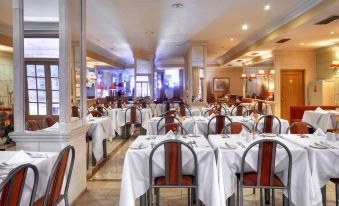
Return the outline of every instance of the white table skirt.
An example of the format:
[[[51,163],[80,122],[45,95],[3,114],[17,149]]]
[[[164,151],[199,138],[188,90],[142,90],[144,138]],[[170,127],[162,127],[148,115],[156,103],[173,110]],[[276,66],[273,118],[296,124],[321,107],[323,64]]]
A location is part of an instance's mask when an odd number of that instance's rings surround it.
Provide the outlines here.
[[[339,141],[331,142],[333,141],[327,141],[325,137],[320,136],[308,135],[308,138],[302,138],[297,135],[289,134],[287,135],[281,135],[282,138],[301,147],[306,149],[309,159],[309,164],[311,171],[313,179],[314,177],[315,186],[317,190],[326,185],[330,178],[339,178]],[[317,149],[308,147],[316,142],[321,142],[319,141],[325,142],[337,148],[338,149]],[[320,199],[321,202],[321,196]]]
[[[46,154],[49,158],[32,158],[32,161],[26,163],[30,163],[36,166],[38,170],[39,174],[39,178],[37,190],[35,198],[36,201],[45,195],[47,185],[50,174],[50,173],[59,153],[54,153],[50,152],[50,153],[45,152],[42,154]],[[23,191],[21,203],[20,205],[24,206],[27,205],[30,199],[32,190],[33,180],[33,174],[31,170],[29,170],[26,183],[25,184]],[[10,159],[18,153],[19,152],[13,151],[1,151],[0,154],[0,164]],[[25,164],[23,163],[22,163],[15,165],[9,167],[14,169],[14,168],[20,165]],[[0,182],[2,181],[0,178]]]
[[[335,128],[336,120],[336,115],[339,115],[339,113],[334,111],[305,111],[303,115],[302,122],[306,122],[318,129],[319,128],[326,132],[327,129],[331,129]]]
[[[120,135],[122,134],[121,129],[125,124],[125,113],[126,109],[114,109],[115,113],[115,118],[113,122],[115,131]],[[149,108],[143,108],[142,110],[141,108],[142,118],[142,127],[145,129],[147,129],[148,122],[152,116],[152,110]],[[126,115],[127,121],[130,121],[130,110],[129,110]],[[140,114],[138,109],[136,112],[137,116],[137,119],[140,123]]]
[[[221,201],[224,203],[228,197],[235,193],[237,176],[236,178],[236,173],[240,173],[241,158],[245,149],[238,146],[238,149],[223,149],[219,147],[225,145],[226,140],[230,144],[234,145],[238,142],[242,142],[247,147],[250,143],[246,142],[243,138],[238,135],[231,135],[231,138],[223,138],[219,135],[210,135],[208,139],[216,153],[217,157],[217,165],[219,177],[219,188],[221,196]],[[307,153],[304,149],[278,137],[278,140],[285,144],[290,149],[292,156],[291,188],[291,201],[297,206],[314,205],[312,200],[316,200],[318,195],[320,194],[320,190],[314,191],[315,188],[311,172],[308,166],[308,158]],[[283,150],[277,149],[275,170],[277,175],[281,180],[282,182],[286,184],[287,178],[287,169],[288,165],[287,153]],[[256,170],[258,152],[254,147],[247,155],[245,168],[247,172]]]
[[[140,143],[149,147],[142,149],[133,149],[129,148],[126,153],[123,167],[119,206],[135,206],[135,200],[146,192],[149,187],[149,157],[151,150],[150,143],[152,141],[157,144],[162,141],[166,140],[165,136],[157,136],[156,140],[151,140],[146,140],[147,136],[139,136],[132,145],[140,145]],[[198,171],[199,199],[208,206],[221,206],[218,185],[218,178],[214,152],[207,141],[204,137],[199,137],[197,138],[179,138],[179,140],[186,142],[194,140],[197,142],[198,148],[194,146],[194,151],[196,152],[198,164]],[[154,177],[160,176],[164,176],[164,157],[163,148],[161,148],[153,155],[153,165]],[[187,148],[183,147],[182,161],[183,163],[183,174],[192,174],[193,168],[193,163],[192,159],[193,157]]]
[[[103,145],[102,143],[104,139],[111,139],[115,137],[115,132],[113,126],[112,119],[109,117],[95,117],[87,120],[90,125],[90,129],[89,127],[88,134],[93,137],[92,138],[92,149],[94,156],[97,161],[101,159],[103,156]]]

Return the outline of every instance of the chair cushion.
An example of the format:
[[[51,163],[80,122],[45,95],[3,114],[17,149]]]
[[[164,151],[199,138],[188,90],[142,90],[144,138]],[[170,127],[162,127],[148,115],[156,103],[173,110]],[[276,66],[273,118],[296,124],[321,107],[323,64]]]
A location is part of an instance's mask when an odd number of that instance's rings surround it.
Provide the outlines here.
[[[42,197],[38,200],[34,202],[33,206],[42,206],[43,205],[44,197],[45,196]]]
[[[251,172],[247,173],[244,173],[243,184],[245,186],[256,186],[257,184],[257,173],[255,172]],[[284,185],[277,176],[274,175],[273,180],[273,186],[280,187],[284,187]],[[240,178],[240,174],[238,174],[239,179]]]
[[[187,175],[183,175],[182,178],[182,185],[187,186],[193,185],[194,176]],[[155,178],[155,185],[159,186],[164,185],[166,185],[166,180],[165,176],[163,176]]]

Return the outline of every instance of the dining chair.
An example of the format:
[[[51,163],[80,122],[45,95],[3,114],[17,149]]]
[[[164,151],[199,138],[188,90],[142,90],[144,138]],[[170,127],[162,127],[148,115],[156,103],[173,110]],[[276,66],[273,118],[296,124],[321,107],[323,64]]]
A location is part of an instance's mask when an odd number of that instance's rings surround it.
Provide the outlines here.
[[[153,148],[150,154],[149,161],[149,181],[150,185],[148,195],[148,201],[149,206],[152,206],[153,202],[153,190],[154,188],[156,199],[156,206],[159,206],[160,200],[160,188],[188,188],[188,205],[191,205],[192,201],[191,196],[192,198],[191,192],[195,194],[195,199],[196,205],[200,205],[199,199],[198,186],[198,166],[197,157],[195,152],[191,146],[184,142],[177,140],[167,140],[160,143]],[[153,172],[153,157],[155,153],[159,148],[164,148],[164,153],[163,155],[164,159],[165,171],[163,176],[154,177]],[[192,154],[193,160],[193,172],[190,174],[182,174],[182,151],[184,148]]]
[[[254,105],[254,110],[259,114],[263,115],[267,115],[268,113],[268,104],[264,103],[266,102],[261,101],[257,101]]]
[[[45,128],[53,126],[56,122],[51,116],[46,116],[43,121]]]
[[[205,117],[209,116],[213,114],[218,115],[220,114],[218,110],[213,109],[209,109],[203,113],[202,116]]]
[[[159,131],[160,127],[160,126],[172,123],[177,123],[181,124],[179,119],[175,116],[165,116],[161,118],[160,119],[157,123],[157,132]]]
[[[213,121],[215,121],[215,132],[212,134],[221,134],[224,127],[226,123],[226,119],[230,124],[232,122],[231,118],[227,116],[223,115],[215,115],[217,116],[213,116],[209,121],[207,127],[207,138],[209,134],[210,135],[211,128],[210,128]]]
[[[228,124],[226,124],[221,133],[224,134],[240,134],[243,130],[244,128],[247,132],[251,133],[252,130],[251,130],[249,126],[244,123],[240,122],[232,122]]]
[[[336,206],[339,206],[339,178],[332,178],[329,180],[335,184],[335,191],[336,197],[335,195],[336,202]]]
[[[249,115],[249,111],[248,110],[245,106],[241,105],[236,105],[232,108],[231,112],[231,116],[247,116]]]
[[[191,110],[190,106],[184,103],[180,103],[179,106],[179,114],[182,116],[192,116],[191,111]]]
[[[124,124],[125,132],[125,137],[127,137],[127,129],[128,125],[131,125],[140,126],[140,134],[143,135],[142,124],[142,119],[143,121],[142,115],[142,111],[141,109],[136,107],[137,106],[133,106],[128,108],[125,110],[125,126]],[[131,119],[127,120],[127,115],[129,111],[130,113],[130,118]],[[139,112],[140,121],[138,121],[138,114]]]
[[[218,103],[214,105],[211,109],[218,111],[220,114],[225,115],[227,114],[227,110],[226,109],[222,104]]]
[[[292,156],[290,151],[286,145],[279,141],[271,139],[261,139],[263,140],[256,141],[247,147],[245,151],[242,156],[241,163],[240,174],[238,175],[238,179],[240,184],[239,191],[239,205],[242,206],[244,201],[243,198],[243,188],[260,188],[260,205],[263,205],[262,194],[263,188],[266,192],[270,192],[272,189],[272,205],[275,205],[275,201],[274,192],[275,189],[287,190],[288,201],[288,205],[291,205],[291,182],[292,160]],[[287,180],[285,185],[275,173],[275,168],[276,150],[277,146],[281,147],[287,153],[288,167],[286,168],[287,172]],[[251,172],[245,172],[246,157],[251,149],[255,148],[259,144],[258,154],[258,158],[257,167],[255,171]],[[283,205],[285,205],[285,199],[283,195]]]
[[[172,130],[175,134],[181,133],[179,134],[183,135],[187,135],[188,133],[186,129],[181,125],[183,124],[177,123],[168,123],[166,124],[161,126],[157,132],[157,135],[161,135],[163,130],[165,130],[165,134],[170,131]]]
[[[36,120],[28,120],[26,123],[26,130],[30,131],[34,131],[41,130],[41,128],[39,124]]]
[[[74,146],[68,145],[60,152],[53,167],[49,177],[46,190],[45,195],[35,202],[33,206],[56,206],[64,200],[64,206],[69,206],[68,193],[69,186],[72,174],[74,163],[75,155],[75,151]],[[63,194],[62,192],[63,184],[65,186]],[[68,162],[70,158],[70,164]],[[67,175],[65,179],[65,175]]]
[[[315,132],[316,130],[316,128],[310,124],[305,122],[294,122],[286,129],[286,133],[287,135],[290,131],[290,134],[310,134]]]
[[[258,121],[255,125],[255,131],[257,131],[259,133],[273,133],[274,120],[277,120],[278,133],[275,134],[281,134],[281,123],[280,119],[276,116],[272,115],[264,115],[260,117]],[[263,128],[260,130],[258,130],[258,126],[263,120]]]
[[[10,171],[6,178],[0,183],[0,206],[10,206],[25,205],[32,206],[34,202],[35,197],[38,184],[39,176],[38,170],[36,166],[32,164],[23,164]],[[32,185],[29,185],[31,192],[29,202],[24,202],[26,203],[21,202],[22,198],[23,191],[26,184],[30,184],[26,180],[28,177],[34,180]],[[33,171],[33,176],[27,176],[28,171]]]

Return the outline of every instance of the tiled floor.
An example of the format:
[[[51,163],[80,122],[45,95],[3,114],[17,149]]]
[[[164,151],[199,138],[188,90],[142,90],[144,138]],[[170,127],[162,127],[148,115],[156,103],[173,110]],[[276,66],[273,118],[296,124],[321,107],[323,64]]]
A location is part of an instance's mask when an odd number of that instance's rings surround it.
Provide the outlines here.
[[[113,152],[105,163],[100,169],[87,183],[87,191],[72,205],[77,206],[119,206],[119,201],[121,176],[124,158],[125,153],[133,139],[125,140],[119,139],[115,139],[107,145],[109,146]],[[187,199],[186,190],[168,189],[162,189],[161,192],[160,206],[175,206],[187,205]],[[244,205],[259,205],[258,200],[259,197],[257,192],[256,196],[252,194],[252,190],[245,190],[245,201]],[[327,206],[335,206],[335,199],[334,184],[328,184],[327,189]],[[276,205],[281,206],[281,194],[278,190],[276,193]],[[120,145],[118,149],[114,149],[116,145]],[[139,205],[139,201],[136,199],[136,205]]]

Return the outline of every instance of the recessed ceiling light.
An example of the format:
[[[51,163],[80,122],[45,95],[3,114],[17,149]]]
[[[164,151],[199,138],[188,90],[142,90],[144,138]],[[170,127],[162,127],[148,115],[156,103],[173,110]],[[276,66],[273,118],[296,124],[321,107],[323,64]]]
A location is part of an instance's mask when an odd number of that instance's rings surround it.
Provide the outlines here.
[[[181,44],[177,44],[176,47],[181,47],[182,45]]]
[[[332,35],[336,32],[333,31],[329,33],[331,34]]]
[[[300,45],[304,45],[304,42],[301,42]]]
[[[269,5],[265,5],[264,10],[270,10],[270,5],[268,4]]]
[[[234,38],[230,38],[230,41],[234,41]]]
[[[249,25],[245,24],[243,26],[242,24],[242,28],[241,26],[242,30],[246,31],[244,30],[248,30],[248,26]]]
[[[176,3],[171,5],[173,6],[171,7],[176,8],[183,8],[183,4],[180,3]]]

